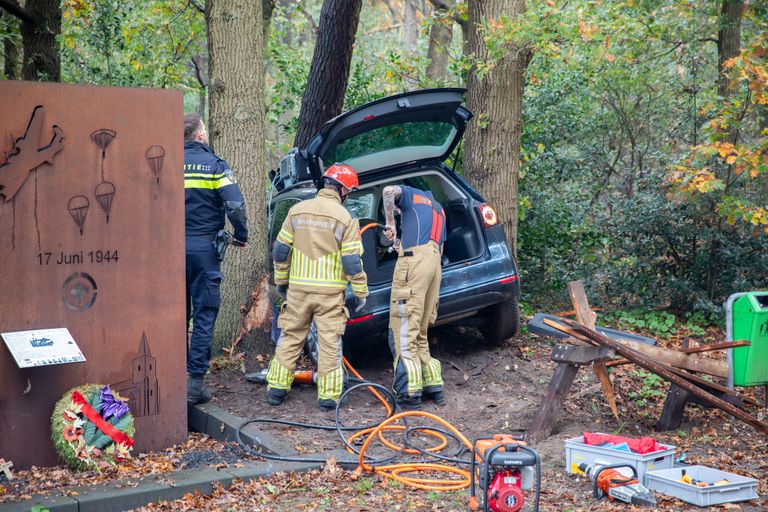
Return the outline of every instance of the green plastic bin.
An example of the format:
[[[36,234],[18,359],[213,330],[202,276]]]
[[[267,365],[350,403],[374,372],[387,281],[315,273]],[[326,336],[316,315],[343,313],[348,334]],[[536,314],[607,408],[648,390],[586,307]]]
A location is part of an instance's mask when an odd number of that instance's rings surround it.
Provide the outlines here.
[[[733,383],[738,386],[749,386],[768,385],[768,292],[748,292],[736,299],[732,307],[732,333],[734,340],[747,340],[751,341],[751,346],[734,348],[732,354]]]

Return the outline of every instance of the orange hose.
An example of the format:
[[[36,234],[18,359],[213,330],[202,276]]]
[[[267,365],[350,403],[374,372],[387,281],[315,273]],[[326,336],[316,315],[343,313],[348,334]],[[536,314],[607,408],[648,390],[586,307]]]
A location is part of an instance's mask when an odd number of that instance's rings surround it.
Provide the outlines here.
[[[359,230],[359,234],[361,237],[363,233],[367,230],[372,227],[380,226],[380,224],[375,222],[373,223],[368,224]]]

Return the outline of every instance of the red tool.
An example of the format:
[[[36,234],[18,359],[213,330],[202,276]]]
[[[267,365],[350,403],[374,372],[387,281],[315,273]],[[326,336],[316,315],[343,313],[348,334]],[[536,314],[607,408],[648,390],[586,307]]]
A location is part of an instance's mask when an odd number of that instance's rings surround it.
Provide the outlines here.
[[[470,509],[488,512],[519,512],[525,505],[525,492],[536,487],[533,511],[538,511],[540,492],[540,463],[538,454],[521,440],[507,434],[497,434],[490,438],[480,438],[476,440],[473,449],[470,491]],[[476,487],[480,488],[479,498],[476,494]]]
[[[656,501],[650,491],[639,483],[637,472],[634,466],[628,464],[602,465],[595,464],[589,465],[583,463],[578,466],[593,482],[593,497],[597,499],[607,496],[612,500],[619,500],[633,505],[644,506],[656,506]],[[633,476],[628,477],[616,468],[630,468]]]

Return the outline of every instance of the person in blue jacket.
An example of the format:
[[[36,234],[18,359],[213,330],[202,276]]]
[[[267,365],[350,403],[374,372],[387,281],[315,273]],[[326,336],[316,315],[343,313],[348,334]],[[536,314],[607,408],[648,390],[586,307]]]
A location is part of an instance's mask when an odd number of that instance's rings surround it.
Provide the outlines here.
[[[223,277],[220,268],[223,250],[228,242],[224,230],[226,215],[234,229],[232,244],[243,249],[247,247],[248,232],[245,202],[232,171],[226,161],[215,154],[209,146],[208,133],[200,115],[192,114],[184,117],[184,168],[187,322],[192,319],[192,334],[188,341],[187,360],[188,383],[187,398],[189,404],[210,402],[211,394],[202,381],[209,368],[213,331],[221,300],[220,288]]]

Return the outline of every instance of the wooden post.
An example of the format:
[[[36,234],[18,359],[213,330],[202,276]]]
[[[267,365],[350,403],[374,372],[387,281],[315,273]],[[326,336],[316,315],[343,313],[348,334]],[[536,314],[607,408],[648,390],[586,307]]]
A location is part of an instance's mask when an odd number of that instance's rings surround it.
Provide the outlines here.
[[[594,330],[596,325],[596,314],[590,309],[582,281],[568,282],[568,289],[572,299],[578,322]],[[614,417],[619,419],[614,390],[607,371],[606,365],[604,361],[593,361],[593,367],[594,371],[600,381],[604,395],[607,400]]]
[[[562,406],[567,396],[574,379],[578,372],[579,366],[574,364],[566,363],[559,363],[551,379],[546,393],[533,419],[528,431],[528,439],[534,444],[548,437],[551,433],[558,420]]]

